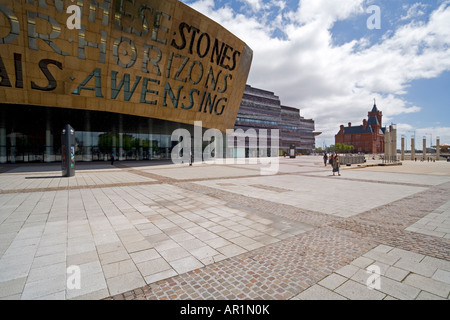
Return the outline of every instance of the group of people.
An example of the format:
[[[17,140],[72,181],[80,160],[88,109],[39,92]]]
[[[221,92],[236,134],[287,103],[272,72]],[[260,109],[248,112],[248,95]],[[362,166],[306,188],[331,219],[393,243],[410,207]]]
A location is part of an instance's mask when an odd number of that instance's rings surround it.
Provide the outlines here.
[[[337,172],[338,176],[341,176],[340,171],[340,164],[339,157],[337,153],[331,154],[329,158],[328,159],[328,154],[325,153],[323,158],[325,166],[329,163],[332,167],[333,177]]]

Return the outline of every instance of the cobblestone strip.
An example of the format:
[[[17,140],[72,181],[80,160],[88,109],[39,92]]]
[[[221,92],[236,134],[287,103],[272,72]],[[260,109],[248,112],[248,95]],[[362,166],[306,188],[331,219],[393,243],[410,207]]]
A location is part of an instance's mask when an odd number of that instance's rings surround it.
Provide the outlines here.
[[[380,207],[372,209],[360,214],[353,218],[359,221],[364,221],[391,227],[395,227],[403,229],[406,228],[427,214],[446,203],[449,199],[450,189],[450,183],[445,183],[440,185],[431,187],[424,191],[401,199]]]
[[[439,186],[433,187],[421,193],[402,199],[381,207],[370,210],[359,215],[345,220],[336,221],[331,224],[335,227],[355,232],[361,237],[374,239],[381,243],[441,259],[450,260],[450,240],[422,234],[405,230],[405,229],[448,201],[448,194],[450,194],[450,183],[446,183]]]
[[[314,211],[294,207],[290,205],[286,205],[269,201],[249,197],[226,191],[188,182],[180,182],[174,184],[181,188],[183,188],[202,194],[208,195],[232,203],[241,207],[246,207],[258,211],[264,212],[306,224],[316,227],[324,226],[333,222],[342,220],[344,218],[329,215]]]
[[[178,299],[251,299],[258,300],[289,299],[324,278],[334,270],[344,266],[357,257],[376,246],[375,242],[359,239],[349,231],[342,231],[332,227],[317,228],[310,232],[290,238],[276,244],[235,257],[165,280],[160,281],[126,293],[109,298],[112,299],[144,299],[155,300]]]
[[[343,222],[339,222],[333,225],[337,228],[339,228],[352,231],[360,237],[368,238],[376,240],[381,244],[385,244],[391,246],[441,259],[450,260],[450,244],[449,240],[398,229],[392,228],[387,228],[380,226],[375,226],[363,223],[359,223],[354,221],[347,221]]]
[[[93,185],[86,185],[70,186],[58,187],[36,188],[25,189],[5,190],[0,190],[0,194],[6,194],[29,193],[37,193],[53,191],[70,190],[93,189],[112,188],[116,187],[135,186],[144,185],[161,184],[157,181],[148,181],[146,182],[140,182],[118,183],[107,184]]]
[[[419,184],[404,182],[389,181],[381,180],[364,180],[364,182],[369,183],[383,184],[394,185],[408,186],[415,187],[424,187],[424,184]],[[338,180],[344,180],[349,181],[360,182],[363,180],[352,178],[347,178],[342,176],[338,178],[340,179]],[[325,176],[321,177],[321,178],[333,180],[335,179],[335,177],[331,175],[332,176]],[[295,175],[306,176],[310,177],[313,175],[301,173],[295,173]]]

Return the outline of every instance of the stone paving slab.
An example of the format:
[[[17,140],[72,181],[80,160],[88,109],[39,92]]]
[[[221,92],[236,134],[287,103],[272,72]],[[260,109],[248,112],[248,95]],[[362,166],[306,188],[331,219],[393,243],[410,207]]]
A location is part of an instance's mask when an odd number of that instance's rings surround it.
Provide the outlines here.
[[[384,245],[380,245],[361,256],[342,268],[337,270],[333,273],[293,298],[297,300],[324,300],[344,298],[354,300],[373,300],[387,299],[410,300],[434,297],[438,299],[450,299],[450,285],[448,281],[450,262],[448,261],[422,255],[412,252]],[[377,268],[376,274],[371,271],[373,267]]]
[[[349,217],[363,212],[370,209],[380,206],[425,190],[421,187],[385,184],[374,184],[362,181],[357,181],[337,180],[332,183],[324,183],[323,179],[315,177],[290,175],[279,175],[281,176],[265,177],[245,178],[221,180],[209,180],[196,183],[209,187],[216,188],[239,194],[244,194],[248,197],[253,197],[259,199],[263,199],[277,203],[287,204],[298,208],[302,208],[341,217]],[[348,205],[349,192],[352,194],[352,206]],[[264,190],[257,184],[267,186]],[[287,190],[281,193],[280,190]]]
[[[210,165],[193,165],[192,167],[186,168],[185,167],[181,168],[174,166],[167,168],[154,170],[156,169],[143,170],[141,171],[153,173],[166,177],[177,180],[209,179],[213,178],[230,177],[238,177],[259,175],[259,171],[254,170],[250,170],[246,168],[242,168],[230,166]]]
[[[442,171],[442,175],[432,175],[404,173],[395,172],[369,171],[368,169],[364,169],[364,174],[358,171],[362,169],[356,169],[354,170],[345,170],[345,173],[343,177],[346,180],[350,180],[349,179],[357,181],[374,182],[380,182],[388,184],[397,184],[421,186],[430,186],[442,184],[450,181],[450,176],[446,175]],[[311,172],[313,173],[306,172],[305,175],[312,176],[330,176],[329,172]]]
[[[88,187],[124,184],[147,183],[156,181],[153,179],[126,172],[116,170],[100,171],[83,171],[79,172],[73,177],[69,178],[61,176],[61,172],[34,173],[28,174],[7,173],[3,174],[0,183],[0,191],[7,191],[11,192],[24,191],[35,189],[46,191],[50,189],[66,188],[71,187]]]
[[[368,167],[364,169],[367,172],[385,172],[396,173],[417,174],[436,177],[441,176],[450,176],[449,163],[444,160],[435,162],[426,162],[406,160],[401,162],[403,164],[400,166],[376,166]],[[374,161],[376,162],[368,161],[370,162],[379,164],[379,161]]]
[[[304,225],[280,218],[262,217],[253,212],[247,212],[228,206],[226,202],[206,196],[198,196],[192,192],[168,185],[148,185],[144,186],[73,190],[62,192],[50,191],[45,193],[11,194],[0,195],[3,204],[12,203],[18,197],[22,200],[1,213],[1,228],[7,228],[12,220],[31,227],[3,234],[9,244],[4,243],[0,264],[0,288],[9,287],[14,280],[27,277],[22,297],[26,299],[37,299],[49,297],[54,294],[61,298],[105,298],[159,280],[188,272],[222,260],[236,256],[264,246],[269,237],[273,243],[307,230]],[[65,290],[66,268],[72,265],[81,266],[83,283],[87,283],[80,292]],[[16,212],[31,211],[28,216],[16,216]],[[59,282],[58,286],[49,286],[50,281]],[[66,208],[63,212],[53,208],[61,208],[63,203]],[[52,279],[46,279],[46,275],[52,275]],[[43,285],[46,290],[36,289]],[[32,218],[42,215],[43,219]],[[43,209],[34,213],[38,207]],[[54,218],[57,222],[48,222]]]
[[[54,187],[42,187],[49,181],[54,169],[39,171],[41,166],[33,166],[32,170],[18,166],[14,172],[2,169],[0,186],[6,176],[9,180],[0,193],[0,299],[320,299],[448,299],[450,242],[445,236],[421,233],[415,224],[432,226],[447,213],[450,171],[440,162],[438,171],[419,165],[389,167],[377,178],[370,169],[343,168],[341,177],[330,177],[320,157],[303,157],[296,159],[280,159],[280,172],[272,176],[259,176],[259,165],[246,164],[215,168],[210,165],[181,166],[165,165],[161,167],[143,164],[135,167],[120,163],[116,166],[90,164],[77,174],[85,184],[69,177],[70,184]],[[380,266],[381,289],[367,289],[367,266]],[[82,284],[80,289],[69,289],[67,267],[80,267]],[[392,177],[384,172],[393,171]]]
[[[441,237],[446,239],[450,239],[450,200],[447,203],[440,207],[435,210],[406,229],[406,230],[434,236]]]

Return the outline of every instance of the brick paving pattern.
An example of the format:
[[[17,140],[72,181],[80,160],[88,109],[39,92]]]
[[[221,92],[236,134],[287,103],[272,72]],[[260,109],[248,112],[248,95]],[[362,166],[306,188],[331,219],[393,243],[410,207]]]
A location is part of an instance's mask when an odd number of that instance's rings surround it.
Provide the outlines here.
[[[133,291],[111,298],[116,299],[275,299],[288,299],[292,298],[324,278],[380,244],[389,244],[402,249],[450,261],[450,241],[404,231],[405,226],[427,214],[430,209],[430,202],[438,206],[449,198],[445,195],[450,193],[450,182],[433,189],[401,200],[393,204],[364,213],[359,217],[348,219],[339,219],[324,221],[321,227],[270,246],[195,271],[153,284],[137,292]],[[291,217],[297,213],[297,220],[313,222],[304,217],[304,212],[292,208]],[[428,203],[423,203],[423,198],[430,199]],[[246,206],[251,206],[252,202],[246,201]],[[266,207],[271,212],[277,214],[277,211],[271,211]],[[227,196],[222,193],[221,198]]]
[[[450,193],[450,182],[424,192],[410,196],[385,206],[365,212],[354,218],[342,219],[285,205],[276,204],[189,183],[177,185],[222,199],[226,199],[242,206],[304,222],[316,227],[313,231],[288,239],[276,244],[200,269],[167,280],[152,284],[143,288],[112,297],[112,299],[287,299],[298,299],[303,291],[314,286],[318,282],[353,260],[382,243],[390,244],[413,252],[421,252],[430,256],[450,260],[450,242],[409,232],[404,229],[428,213],[430,209],[446,202]],[[376,181],[382,183],[413,185],[406,183]],[[418,296],[400,296],[400,298],[411,299]],[[329,296],[330,299],[339,299],[343,296]],[[387,298],[392,296],[380,294],[381,298]],[[312,297],[320,299],[325,297],[318,295]],[[274,192],[283,192],[280,190],[275,188]],[[269,191],[272,187],[265,186]],[[426,298],[426,291],[422,298]]]

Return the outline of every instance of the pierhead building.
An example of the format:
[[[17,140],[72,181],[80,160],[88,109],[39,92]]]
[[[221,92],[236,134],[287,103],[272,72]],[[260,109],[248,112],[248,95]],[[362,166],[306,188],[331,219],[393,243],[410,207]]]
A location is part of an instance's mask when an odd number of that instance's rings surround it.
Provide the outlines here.
[[[352,123],[348,123],[348,126],[341,125],[339,131],[335,137],[335,144],[339,143],[353,146],[355,152],[358,152],[374,154],[384,153],[385,148],[385,134],[386,128],[382,126],[382,120],[383,114],[377,107],[375,102],[372,109],[372,110],[368,112],[368,118],[363,120],[362,125],[357,126],[353,126]]]

